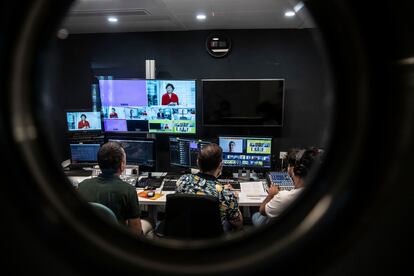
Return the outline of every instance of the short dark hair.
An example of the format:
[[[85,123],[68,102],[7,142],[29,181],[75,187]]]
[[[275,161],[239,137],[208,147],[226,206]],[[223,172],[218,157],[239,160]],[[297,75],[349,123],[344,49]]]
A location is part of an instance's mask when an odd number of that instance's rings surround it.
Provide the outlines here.
[[[98,163],[100,168],[103,173],[116,173],[120,167],[124,157],[124,152],[122,147],[120,143],[116,142],[108,142],[101,146],[98,152]]]
[[[230,146],[230,144],[234,144],[235,146],[235,142],[234,141],[230,141],[229,144]]]
[[[222,160],[222,148],[216,144],[213,143],[205,145],[198,154],[198,165],[201,171],[204,172],[208,172],[214,170],[218,168]]]
[[[300,151],[300,149],[296,148],[295,148],[288,150],[288,151],[285,157],[285,162],[290,166],[294,166],[296,164],[297,160],[298,154]]]
[[[165,88],[166,89],[167,89],[169,85],[174,91],[175,89],[175,88],[173,84],[169,83],[168,83]]]
[[[85,117],[86,120],[87,116],[85,114],[81,114],[80,118],[81,116],[81,118],[84,117]]]

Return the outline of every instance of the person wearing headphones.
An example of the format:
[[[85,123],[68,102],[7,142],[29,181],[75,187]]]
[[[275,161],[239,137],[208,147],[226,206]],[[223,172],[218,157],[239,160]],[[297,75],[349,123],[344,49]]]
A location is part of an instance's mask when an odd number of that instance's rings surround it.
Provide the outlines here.
[[[320,154],[320,150],[313,148],[296,151],[295,156],[296,163],[292,166],[288,166],[288,174],[290,168],[294,185],[294,189],[289,191],[285,190],[280,190],[277,185],[271,185],[268,190],[268,195],[261,204],[258,212],[254,213],[252,217],[252,221],[253,225],[257,226],[265,224],[271,219],[279,216],[304,189],[307,175],[314,164],[316,159]]]

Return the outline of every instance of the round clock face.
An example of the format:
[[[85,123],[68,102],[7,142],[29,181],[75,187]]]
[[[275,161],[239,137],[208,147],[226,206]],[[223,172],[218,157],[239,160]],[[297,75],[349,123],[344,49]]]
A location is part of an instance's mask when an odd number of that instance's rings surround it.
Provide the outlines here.
[[[220,58],[225,56],[230,52],[231,46],[231,42],[230,38],[224,35],[216,34],[212,34],[211,36],[210,34],[206,40],[206,48],[208,53],[214,57]]]

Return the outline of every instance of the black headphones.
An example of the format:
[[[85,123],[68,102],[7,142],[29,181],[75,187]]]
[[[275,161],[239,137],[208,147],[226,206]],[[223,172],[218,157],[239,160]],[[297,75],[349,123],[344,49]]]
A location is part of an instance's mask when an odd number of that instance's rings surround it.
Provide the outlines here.
[[[319,152],[317,149],[312,148],[310,149],[304,149],[299,151],[296,155],[296,163],[293,169],[294,174],[302,178],[306,177],[310,170],[314,162],[316,156],[319,155],[320,150]]]

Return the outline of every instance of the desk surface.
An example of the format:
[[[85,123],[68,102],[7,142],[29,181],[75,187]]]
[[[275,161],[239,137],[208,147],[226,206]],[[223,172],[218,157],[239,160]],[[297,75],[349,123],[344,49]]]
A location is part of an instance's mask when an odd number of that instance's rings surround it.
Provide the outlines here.
[[[253,196],[248,196],[240,191],[236,190],[235,193],[237,193],[238,197],[239,206],[259,206],[264,200],[265,196],[259,196],[251,197]],[[139,201],[140,205],[166,205],[166,195],[169,194],[176,193],[173,191],[162,191],[162,185],[161,188],[158,188],[154,191],[157,193],[161,192],[162,196],[154,200],[141,197],[139,197]],[[88,178],[92,178],[92,176],[68,176],[69,179],[76,188],[79,183]],[[136,188],[137,192],[138,193],[144,190],[141,188]],[[145,177],[144,175],[139,177]],[[160,173],[161,175],[165,173]],[[264,180],[261,181],[265,182]]]

